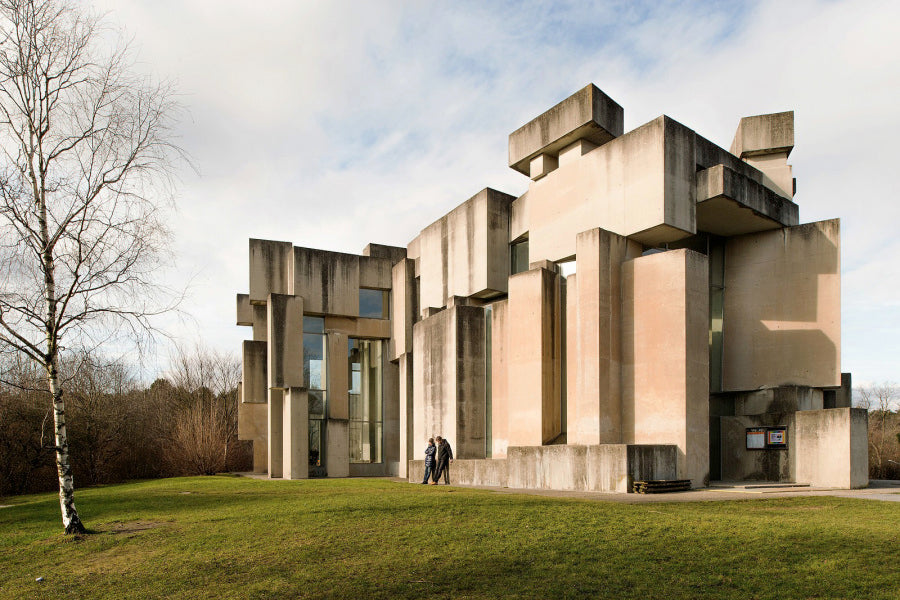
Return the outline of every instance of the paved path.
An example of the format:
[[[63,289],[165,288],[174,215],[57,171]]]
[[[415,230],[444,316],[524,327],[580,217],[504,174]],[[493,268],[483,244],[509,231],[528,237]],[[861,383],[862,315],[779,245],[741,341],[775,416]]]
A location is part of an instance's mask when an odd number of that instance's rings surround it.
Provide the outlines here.
[[[653,494],[630,494],[552,490],[516,489],[487,486],[449,486],[449,492],[456,488],[479,489],[508,494],[524,494],[550,497],[583,499],[636,504],[643,503],[712,501],[744,499],[754,499],[808,496],[829,496],[900,502],[900,480],[872,480],[868,488],[854,490],[789,486],[780,487],[775,484],[764,484],[728,483],[711,487],[684,492]],[[267,480],[266,474],[246,472],[237,475]],[[408,483],[406,479],[393,477],[376,478],[409,485],[421,485]]]

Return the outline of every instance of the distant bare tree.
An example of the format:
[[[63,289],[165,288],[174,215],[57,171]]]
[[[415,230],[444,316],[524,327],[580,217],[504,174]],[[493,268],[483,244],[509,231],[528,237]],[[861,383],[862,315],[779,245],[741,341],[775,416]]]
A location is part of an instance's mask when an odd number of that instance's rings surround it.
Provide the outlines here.
[[[892,382],[856,388],[854,396],[855,403],[861,408],[866,408],[869,412],[869,440],[871,471],[871,475],[876,478],[881,478],[897,469],[888,465],[896,462],[890,457],[898,456],[900,440],[900,433],[896,432],[898,420],[898,415],[894,412],[900,399],[900,388]]]
[[[170,364],[169,378],[180,396],[172,442],[175,448],[174,457],[184,458],[183,467],[192,473],[209,474],[225,470],[228,464],[230,447],[237,439],[237,387],[241,377],[239,360],[235,354],[219,352],[197,345],[191,349],[181,346],[176,349]]]
[[[169,180],[170,168],[182,155],[172,141],[171,128],[178,109],[169,86],[153,84],[134,73],[125,43],[110,51],[104,48],[107,34],[96,17],[83,14],[78,5],[62,0],[0,0],[0,275],[0,352],[14,352],[32,358],[44,371],[53,408],[55,450],[62,519],[67,534],[85,531],[74,504],[74,489],[67,436],[65,394],[58,367],[63,349],[94,349],[103,344],[118,344],[125,340],[145,340],[152,330],[150,317],[172,307],[173,296],[153,282],[156,272],[166,257],[168,235],[156,194]]]

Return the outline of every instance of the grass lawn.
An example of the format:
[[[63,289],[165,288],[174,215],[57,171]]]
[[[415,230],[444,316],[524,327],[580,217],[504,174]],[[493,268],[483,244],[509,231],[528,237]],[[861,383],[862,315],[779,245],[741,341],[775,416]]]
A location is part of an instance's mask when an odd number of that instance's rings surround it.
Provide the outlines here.
[[[46,494],[2,499],[0,513],[0,598],[287,598],[308,597],[405,598],[439,597],[448,598],[900,598],[900,503],[820,497],[718,502],[624,504],[551,498],[375,480],[266,481],[222,476],[157,480],[78,490],[75,496],[81,517],[93,533],[79,540],[62,535],[57,496]]]

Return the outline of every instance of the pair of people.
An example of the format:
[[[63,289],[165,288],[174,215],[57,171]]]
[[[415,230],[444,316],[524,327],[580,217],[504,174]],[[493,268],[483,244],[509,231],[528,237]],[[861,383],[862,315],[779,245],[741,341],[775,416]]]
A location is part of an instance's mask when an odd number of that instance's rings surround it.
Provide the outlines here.
[[[453,457],[452,450],[448,441],[438,435],[435,442],[435,438],[430,438],[425,451],[425,473],[422,484],[426,484],[437,485],[442,473],[445,485],[449,485],[449,464],[452,463]],[[431,476],[432,482],[428,481]]]

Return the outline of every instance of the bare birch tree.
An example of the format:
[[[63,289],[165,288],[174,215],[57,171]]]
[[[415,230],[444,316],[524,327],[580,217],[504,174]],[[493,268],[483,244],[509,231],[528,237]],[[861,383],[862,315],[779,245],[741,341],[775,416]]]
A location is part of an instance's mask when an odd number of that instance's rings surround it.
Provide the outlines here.
[[[127,44],[115,41],[100,20],[65,0],[0,0],[0,299],[0,352],[16,352],[32,358],[45,372],[52,405],[62,520],[67,534],[86,531],[76,510],[66,431],[65,389],[58,372],[62,350],[94,350],[103,345],[144,338],[152,329],[151,317],[172,306],[172,296],[153,279],[165,259],[168,237],[158,192],[167,190],[171,165],[182,157],[170,134],[178,107],[168,86],[155,84],[136,73]]]

